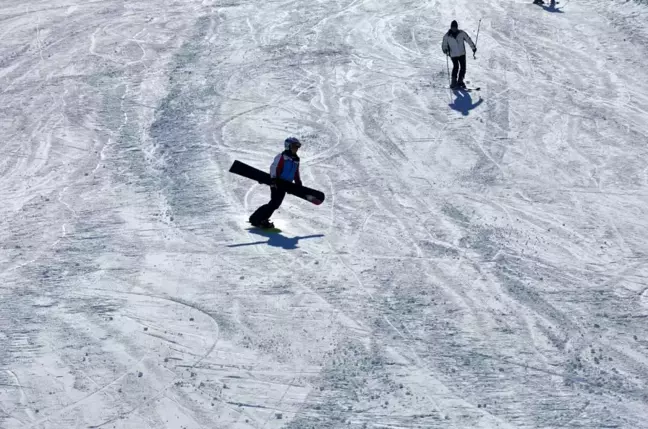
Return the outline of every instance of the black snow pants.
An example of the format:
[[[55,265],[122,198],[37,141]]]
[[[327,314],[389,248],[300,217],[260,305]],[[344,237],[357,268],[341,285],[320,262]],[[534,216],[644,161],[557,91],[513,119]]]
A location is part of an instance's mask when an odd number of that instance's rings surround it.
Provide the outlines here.
[[[452,84],[459,84],[463,83],[466,72],[466,55],[462,55],[458,57],[451,57],[453,65],[452,74]],[[458,81],[457,79],[458,76]]]
[[[287,192],[279,187],[275,188],[271,187],[271,197],[270,201],[266,204],[261,206],[250,216],[249,220],[252,225],[257,225],[266,220],[269,220],[272,215],[281,205],[284,198]]]

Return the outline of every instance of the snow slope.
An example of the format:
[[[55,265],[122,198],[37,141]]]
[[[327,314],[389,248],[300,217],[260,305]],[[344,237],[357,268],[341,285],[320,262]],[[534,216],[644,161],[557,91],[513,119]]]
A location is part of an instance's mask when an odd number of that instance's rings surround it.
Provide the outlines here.
[[[648,5],[618,0],[563,0],[554,11],[520,0],[345,0],[23,1],[0,1],[0,239],[0,428],[265,428],[648,428]],[[318,207],[289,196],[273,218],[284,232],[265,237],[245,230],[248,215],[268,198],[267,188],[226,172],[234,158],[266,169],[288,135],[301,138],[304,184],[325,191],[328,201]],[[481,18],[477,58],[468,57],[468,80],[482,89],[464,96],[450,93],[440,41],[453,18],[473,36]]]

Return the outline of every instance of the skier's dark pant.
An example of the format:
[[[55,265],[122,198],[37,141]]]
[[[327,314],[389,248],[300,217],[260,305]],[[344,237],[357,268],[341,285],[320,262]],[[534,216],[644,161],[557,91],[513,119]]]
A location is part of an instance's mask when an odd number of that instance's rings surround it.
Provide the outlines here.
[[[271,187],[271,200],[266,204],[260,207],[250,216],[249,220],[251,224],[256,225],[260,224],[263,221],[267,220],[271,217],[275,210],[279,208],[286,194],[286,191],[279,188],[275,188]]]
[[[451,57],[453,65],[452,74],[452,83],[463,83],[466,72],[466,55],[462,55],[458,57]],[[461,70],[459,72],[459,66]],[[458,74],[458,80],[456,79]]]

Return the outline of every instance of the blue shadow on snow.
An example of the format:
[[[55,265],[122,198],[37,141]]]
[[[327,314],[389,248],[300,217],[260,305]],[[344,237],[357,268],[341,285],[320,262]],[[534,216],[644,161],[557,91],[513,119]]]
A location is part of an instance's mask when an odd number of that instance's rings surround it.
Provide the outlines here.
[[[455,101],[449,105],[452,109],[461,112],[465,116],[469,115],[469,111],[474,109],[480,105],[484,100],[480,97],[478,102],[473,104],[472,98],[469,93],[463,90],[458,89],[453,91],[456,97]]]
[[[292,250],[298,248],[298,244],[299,240],[313,238],[323,237],[323,234],[318,234],[305,236],[287,237],[277,232],[268,232],[261,230],[250,229],[249,232],[258,235],[269,238],[267,241],[260,241],[230,245],[226,246],[231,248],[238,247],[249,246],[253,245],[266,244],[273,247],[279,247],[288,250]]]
[[[557,8],[555,2],[551,2],[550,5],[538,5],[540,6],[546,11],[552,13],[565,13],[559,8]]]
[[[565,13],[559,8],[554,7],[556,6],[542,6],[543,9],[548,12],[553,13]]]

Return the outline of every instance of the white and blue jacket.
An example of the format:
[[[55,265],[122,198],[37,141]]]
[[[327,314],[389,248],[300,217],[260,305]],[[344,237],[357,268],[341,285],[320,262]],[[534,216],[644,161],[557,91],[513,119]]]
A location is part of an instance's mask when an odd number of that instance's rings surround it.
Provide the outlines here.
[[[298,156],[293,154],[290,150],[286,150],[275,157],[270,169],[270,174],[271,178],[278,178],[282,180],[295,183],[301,186],[301,181],[299,171],[299,164],[300,160]]]

